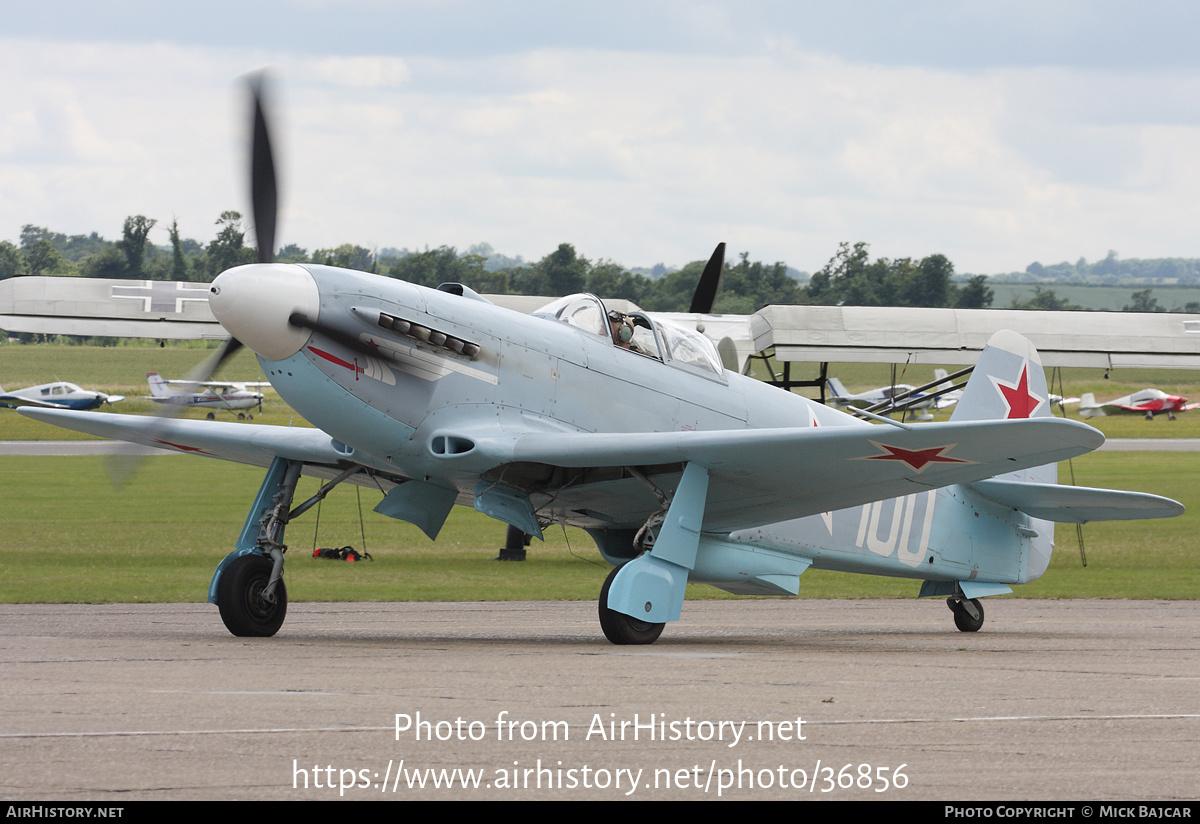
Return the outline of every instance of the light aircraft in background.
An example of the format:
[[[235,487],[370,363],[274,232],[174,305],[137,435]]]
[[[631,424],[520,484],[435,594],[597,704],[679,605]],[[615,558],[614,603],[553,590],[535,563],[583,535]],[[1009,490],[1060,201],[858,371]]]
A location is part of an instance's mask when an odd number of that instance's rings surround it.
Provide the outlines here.
[[[251,388],[270,386],[270,382],[240,382],[173,380],[165,380],[157,373],[148,373],[147,378],[151,394],[150,399],[160,404],[228,411],[235,414],[240,421],[254,416],[239,411],[258,407],[260,414],[264,394]],[[207,419],[214,420],[215,412],[208,412]]]
[[[665,623],[680,619],[686,583],[706,583],[734,593],[795,594],[808,567],[903,577],[922,582],[920,595],[945,597],[959,629],[973,632],[984,624],[980,599],[1041,576],[1050,560],[1054,521],[1169,517],[1183,512],[1179,503],[1149,494],[1056,486],[1056,462],[1097,448],[1104,437],[1086,424],[1050,417],[1044,373],[1034,347],[1016,333],[999,332],[984,350],[950,422],[912,426],[865,413],[876,425],[724,369],[710,339],[650,313],[628,313],[643,352],[622,348],[604,303],[590,294],[563,297],[529,316],[498,307],[459,283],[430,289],[385,277],[324,266],[273,263],[276,205],[274,170],[261,103],[256,95],[251,192],[260,262],[225,271],[211,284],[211,310],[231,336],[210,365],[210,373],[243,344],[253,350],[276,390],[314,429],[26,409],[21,413],[79,431],[268,467],[234,549],[218,566],[208,593],[229,631],[238,636],[272,636],[285,621],[287,596],[283,580],[285,527],[344,481],[382,491],[376,512],[412,523],[435,539],[454,505],[469,506],[537,537],[551,523],[586,529],[613,568],[599,593],[599,624],[613,644],[646,644],[658,639]],[[293,498],[302,473],[329,479],[317,493],[297,505]]]
[[[11,408],[30,406],[36,407],[78,410],[94,410],[106,403],[111,404],[124,400],[124,396],[112,395],[97,391],[85,390],[73,383],[59,381],[7,392],[0,386],[0,406]]]
[[[859,410],[885,415],[914,410],[921,412],[913,420],[926,421],[934,420],[931,410],[942,410],[953,406],[962,398],[964,383],[953,382],[971,371],[971,367],[951,374],[944,368],[935,368],[933,382],[916,387],[905,384],[876,388],[856,395],[849,393],[837,378],[829,378],[827,384],[830,390],[830,397],[826,398],[826,403],[854,414]],[[1078,402],[1079,398],[1067,398],[1054,394],[1048,394],[1048,401],[1051,406],[1062,406]]]
[[[1169,420],[1175,420],[1175,413],[1195,409],[1200,404],[1189,403],[1187,398],[1176,395],[1171,395],[1155,388],[1148,388],[1123,397],[1102,403],[1096,402],[1094,393],[1084,393],[1080,400],[1079,414],[1083,417],[1100,417],[1119,414],[1142,414],[1150,421],[1157,414],[1166,414]]]
[[[849,393],[837,377],[831,377],[826,381],[830,392],[825,402],[841,410],[860,409],[886,414],[895,411],[920,411],[915,420],[929,421],[934,417],[929,410],[946,408],[955,404],[961,395],[961,389],[953,389],[946,370],[938,368],[935,372],[936,385],[921,387],[904,384],[898,384],[880,387],[856,394]]]

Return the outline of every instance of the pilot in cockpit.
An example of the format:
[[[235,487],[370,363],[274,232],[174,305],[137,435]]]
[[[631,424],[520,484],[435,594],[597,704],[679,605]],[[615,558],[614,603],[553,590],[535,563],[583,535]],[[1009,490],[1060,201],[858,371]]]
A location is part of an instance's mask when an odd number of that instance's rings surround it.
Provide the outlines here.
[[[644,333],[649,335],[652,342],[653,337],[645,320],[636,318],[616,310],[609,310],[607,316],[612,340],[616,346],[644,356],[660,359],[656,352],[647,348],[645,339],[640,341],[636,335],[638,325],[643,325]]]
[[[628,316],[616,310],[609,310],[608,315],[608,320],[612,337],[615,345],[625,349],[632,349],[632,341],[634,333],[634,325]]]

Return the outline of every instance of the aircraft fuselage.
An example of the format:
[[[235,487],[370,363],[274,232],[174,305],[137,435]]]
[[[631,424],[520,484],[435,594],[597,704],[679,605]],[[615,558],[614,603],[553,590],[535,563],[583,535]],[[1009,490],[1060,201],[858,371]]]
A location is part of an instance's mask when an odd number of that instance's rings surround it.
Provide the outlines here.
[[[305,266],[315,283],[320,321],[379,352],[376,358],[320,333],[291,337],[292,355],[274,360],[259,354],[263,370],[279,394],[306,419],[354,451],[354,460],[455,490],[455,503],[472,506],[475,486],[490,469],[472,447],[493,432],[666,432],[788,427],[871,426],[851,416],[745,376],[703,368],[672,356],[659,329],[659,358],[617,347],[610,337],[555,320],[506,310],[482,300],[376,276],[318,266]],[[952,487],[722,535],[705,533],[692,579],[743,592],[791,591],[775,582],[793,580],[808,566],[934,580],[1025,581],[1043,572],[1053,535],[1051,526],[984,500],[964,487]],[[624,560],[631,531],[663,507],[647,480],[669,497],[679,479],[680,466],[646,467],[644,480],[618,469],[562,475],[513,464],[494,478],[527,490],[539,518],[588,528],[612,563]],[[447,341],[476,347],[470,356],[447,348]],[[781,577],[760,574],[765,566],[778,565]],[[404,326],[419,333],[400,334],[387,325]],[[1039,546],[1030,563],[1031,540]]]

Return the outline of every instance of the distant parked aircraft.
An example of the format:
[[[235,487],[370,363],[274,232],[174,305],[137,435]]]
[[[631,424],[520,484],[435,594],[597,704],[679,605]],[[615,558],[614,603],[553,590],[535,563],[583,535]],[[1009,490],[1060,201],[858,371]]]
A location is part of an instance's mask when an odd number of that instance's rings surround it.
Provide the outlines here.
[[[930,409],[940,409],[954,405],[962,395],[961,389],[951,391],[946,370],[937,369],[934,375],[944,383],[925,392],[918,391],[918,387],[906,384],[898,384],[875,388],[858,394],[849,393],[838,378],[829,378],[827,382],[830,392],[827,404],[840,409],[875,409],[886,414],[891,406],[900,407],[907,411],[920,410],[917,420],[932,420]]]
[[[1153,419],[1155,414],[1165,413],[1171,421],[1175,419],[1175,412],[1189,411],[1200,405],[1196,403],[1188,403],[1187,398],[1175,395],[1170,395],[1158,389],[1148,388],[1123,397],[1102,403],[1097,403],[1093,393],[1087,393],[1082,396],[1080,403],[1080,415],[1084,417],[1098,417],[1117,414],[1144,414],[1147,419]]]
[[[124,396],[108,395],[102,392],[86,390],[72,383],[59,381],[12,391],[7,393],[0,386],[0,406],[11,408],[27,406],[81,410],[93,410],[105,403],[115,403],[124,399]]]
[[[147,377],[151,393],[150,398],[157,403],[228,411],[232,412],[259,407],[260,414],[263,394],[248,388],[270,386],[270,382],[236,382],[165,380],[157,373],[149,373]],[[237,419],[243,420],[254,416],[241,412],[237,412]],[[208,412],[207,419],[215,419],[215,412]],[[177,391],[171,387],[183,387]]]

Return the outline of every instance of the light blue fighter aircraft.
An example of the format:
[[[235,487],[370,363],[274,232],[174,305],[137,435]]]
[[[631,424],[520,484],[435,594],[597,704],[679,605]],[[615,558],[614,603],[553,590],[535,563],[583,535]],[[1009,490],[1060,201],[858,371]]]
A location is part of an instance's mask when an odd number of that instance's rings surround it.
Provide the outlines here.
[[[1148,494],[1056,486],[1056,463],[1099,447],[1104,437],[1090,426],[1049,416],[1045,376],[1034,347],[1016,333],[999,332],[985,349],[950,422],[913,426],[880,418],[873,424],[722,368],[716,349],[703,335],[648,313],[613,314],[593,295],[566,296],[530,316],[499,308],[458,283],[430,289],[375,275],[323,266],[271,263],[275,220],[274,170],[257,95],[252,191],[261,262],[225,271],[211,285],[211,310],[231,336],[212,368],[243,344],[253,350],[278,393],[317,430],[27,408],[22,414],[94,434],[268,467],[234,549],[218,566],[208,593],[231,633],[241,636],[273,636],[284,621],[288,598],[283,580],[285,527],[343,481],[386,491],[375,511],[413,523],[435,539],[454,505],[470,506],[535,536],[553,522],[583,527],[613,567],[599,594],[599,623],[615,644],[648,644],[681,615],[686,583],[706,583],[734,593],[799,594],[801,574],[810,567],[901,577],[921,582],[920,595],[946,597],[959,630],[976,631],[984,621],[979,599],[1041,576],[1051,555],[1054,521],[1169,517],[1183,512],[1175,501]],[[301,473],[329,479],[315,495],[298,505],[292,499]]]

